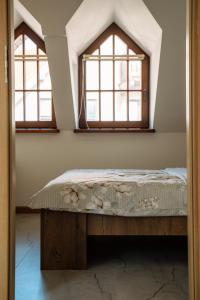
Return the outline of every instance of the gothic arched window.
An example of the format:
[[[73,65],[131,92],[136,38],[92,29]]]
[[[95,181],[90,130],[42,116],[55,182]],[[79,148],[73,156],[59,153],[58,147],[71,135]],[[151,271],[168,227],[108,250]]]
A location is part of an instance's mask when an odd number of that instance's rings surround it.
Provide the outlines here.
[[[31,29],[23,22],[15,31],[14,53],[15,65],[15,112],[16,128],[56,128],[56,123],[52,97],[52,89],[48,61],[46,53],[44,41]]]
[[[109,28],[102,33],[79,57],[79,128],[85,128],[149,128],[149,70],[150,58],[130,37],[115,24],[112,24]]]

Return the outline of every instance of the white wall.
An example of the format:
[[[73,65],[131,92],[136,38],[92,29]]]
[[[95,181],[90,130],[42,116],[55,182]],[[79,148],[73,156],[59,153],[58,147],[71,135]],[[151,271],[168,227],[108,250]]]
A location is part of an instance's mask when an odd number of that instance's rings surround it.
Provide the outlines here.
[[[185,152],[185,133],[143,134],[116,134],[75,134],[70,131],[64,131],[59,134],[26,134],[28,135],[18,134],[16,143],[17,155],[17,205],[26,205],[31,195],[40,189],[50,180],[63,173],[65,170],[73,168],[145,168],[156,169],[168,167],[180,167],[185,166],[186,153]]]
[[[185,109],[186,105],[186,49],[186,0],[143,0],[163,30],[161,55],[159,76],[158,83],[157,98],[155,112],[155,127],[161,132],[176,132],[185,131],[186,117]]]
[[[71,131],[62,131],[58,134],[17,134],[16,139],[17,186],[17,205],[26,206],[31,195],[37,191],[50,180],[70,168],[149,168],[156,169],[168,167],[180,167],[186,165],[185,104],[185,0],[144,0],[146,4],[155,18],[163,29],[163,43],[161,53],[161,61],[158,85],[158,91],[155,115],[155,126],[157,133],[151,134],[75,134]],[[61,78],[58,69],[53,75],[54,78]],[[67,10],[69,1],[60,0]],[[72,103],[72,99],[68,97],[65,103]],[[23,2],[28,2],[33,5],[33,0],[23,0]],[[70,83],[70,78],[65,78],[67,85]],[[51,48],[52,39],[48,46]],[[63,110],[67,108],[62,106]],[[55,0],[47,0],[51,2]],[[53,33],[51,39],[54,38]],[[52,47],[52,54],[54,50]]]

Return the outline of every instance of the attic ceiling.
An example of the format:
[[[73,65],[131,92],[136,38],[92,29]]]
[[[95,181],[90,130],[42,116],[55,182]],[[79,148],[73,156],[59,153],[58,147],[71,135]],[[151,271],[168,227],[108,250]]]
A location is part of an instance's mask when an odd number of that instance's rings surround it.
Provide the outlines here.
[[[85,0],[80,6],[67,24],[66,29],[69,48],[69,57],[71,72],[71,80],[73,92],[74,107],[77,107],[78,100],[77,89],[78,76],[77,75],[77,57],[113,22],[117,23],[123,30],[151,56],[151,76],[152,80],[150,92],[150,124],[153,128],[156,99],[160,57],[162,37],[162,30],[142,0],[112,0],[108,1],[90,0]]]
[[[15,6],[14,13],[14,25],[16,29],[20,24],[20,23],[25,22],[32,30],[36,32],[38,36],[39,36],[43,39],[44,37],[42,33],[42,29],[41,25],[37,20],[25,6],[18,0],[14,0],[14,8]]]
[[[57,122],[59,128],[65,130],[70,130],[77,127],[78,119],[77,113],[78,113],[77,79],[78,75],[77,56],[109,26],[112,22],[116,23],[146,51],[151,57],[151,105],[150,109],[151,123],[153,127],[154,119],[158,126],[162,116],[156,120],[157,116],[154,113],[157,106],[156,101],[162,37],[163,24],[158,24],[147,6],[151,7],[151,2],[157,1],[159,9],[162,5],[156,0],[145,0],[145,5],[142,0],[75,0],[71,1],[61,0],[56,1],[52,0],[16,0],[15,3],[16,12],[15,17],[15,26],[22,19],[45,40],[52,82],[54,102]],[[180,127],[184,130],[184,126],[182,123]],[[169,131],[167,127],[162,131]],[[171,126],[177,127],[175,123]]]

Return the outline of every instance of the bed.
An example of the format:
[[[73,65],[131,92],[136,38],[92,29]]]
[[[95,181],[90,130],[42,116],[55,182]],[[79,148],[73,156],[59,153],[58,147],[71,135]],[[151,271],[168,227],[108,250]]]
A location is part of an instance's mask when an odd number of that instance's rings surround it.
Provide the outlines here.
[[[156,170],[114,169],[92,170],[83,169],[79,170],[69,170],[62,175],[48,183],[44,188],[33,196],[29,206],[33,209],[41,209],[41,269],[45,270],[50,269],[83,269],[87,268],[87,236],[134,235],[153,235],[182,236],[187,235],[187,182],[186,169],[182,168],[167,168],[169,169]]]

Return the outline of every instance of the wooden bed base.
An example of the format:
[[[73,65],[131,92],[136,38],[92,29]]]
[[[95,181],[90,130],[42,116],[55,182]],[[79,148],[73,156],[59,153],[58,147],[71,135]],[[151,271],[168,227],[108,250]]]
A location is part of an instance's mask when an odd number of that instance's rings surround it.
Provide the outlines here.
[[[128,217],[106,216],[90,214],[74,213],[59,211],[41,210],[41,270],[48,270],[81,269],[87,269],[87,236],[122,236],[126,235],[145,236],[187,236],[187,217],[183,216],[155,217]]]

